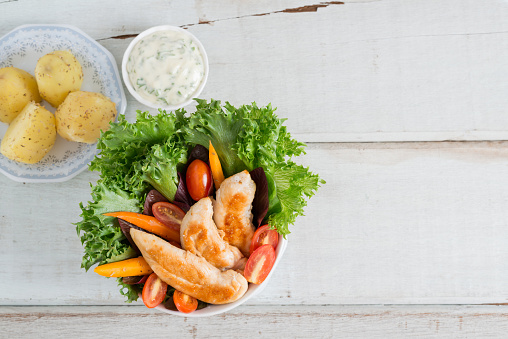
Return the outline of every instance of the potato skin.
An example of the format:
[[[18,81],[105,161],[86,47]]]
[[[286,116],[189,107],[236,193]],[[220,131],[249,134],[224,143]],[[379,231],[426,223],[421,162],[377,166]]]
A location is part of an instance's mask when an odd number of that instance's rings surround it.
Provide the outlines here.
[[[115,104],[107,97],[99,93],[79,91],[70,93],[62,104],[58,108],[55,114],[58,134],[67,140],[88,143],[95,143],[100,135],[100,131],[106,131],[110,127],[109,123],[115,120],[117,113]]]
[[[70,92],[76,91],[80,90],[83,80],[83,74],[82,67],[71,52],[67,51],[55,51],[40,58],[37,63],[35,70],[35,76],[39,89],[40,94],[44,100],[48,101],[53,107],[58,107],[65,99]]]
[[[9,126],[1,142],[0,151],[3,155],[10,159],[28,164],[32,164],[39,161],[50,151],[54,144],[56,139],[56,128],[54,115],[45,108],[34,102],[30,102],[12,122]]]
[[[39,94],[37,83],[34,77],[26,71],[13,67],[0,68],[0,121],[6,123],[10,123],[23,109],[30,101],[41,102],[41,97]]]

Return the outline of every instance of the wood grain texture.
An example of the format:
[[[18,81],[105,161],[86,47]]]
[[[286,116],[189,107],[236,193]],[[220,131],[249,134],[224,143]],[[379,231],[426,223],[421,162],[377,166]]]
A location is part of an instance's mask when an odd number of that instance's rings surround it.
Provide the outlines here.
[[[397,307],[349,306],[244,306],[226,314],[208,318],[192,319],[170,316],[140,307],[8,307],[0,308],[0,326],[3,337],[29,338],[70,337],[119,338],[126,337],[130,338],[145,337],[148,332],[151,337],[190,338],[238,338],[240,331],[242,338],[271,338],[275,337],[296,338],[403,338],[414,337],[437,338],[454,338],[505,337],[507,329],[508,309],[504,307],[491,306],[463,307],[454,306],[444,307],[401,306]]]
[[[327,181],[306,208],[306,216],[298,219],[289,236],[288,248],[276,273],[262,294],[249,302],[254,305],[365,304],[468,304],[508,302],[508,251],[505,244],[508,234],[508,185],[505,179],[508,166],[508,143],[503,142],[471,143],[320,144],[311,144],[303,161]],[[84,173],[67,183],[46,185],[15,183],[4,177],[0,177],[0,196],[10,198],[2,198],[0,236],[0,292],[0,305],[107,305],[124,304],[115,282],[79,268],[82,248],[72,223],[79,219],[78,203],[89,199],[88,183],[97,177],[92,173]]]
[[[0,23],[0,35],[23,23],[65,23],[78,26],[113,52],[119,64],[125,49],[132,38],[117,38],[132,36],[152,26],[166,24],[186,27],[203,42],[210,60],[210,77],[201,97],[228,100],[235,104],[257,102],[262,105],[272,102],[281,116],[289,118],[288,125],[299,139],[309,142],[364,141],[486,140],[508,139],[508,115],[504,114],[508,103],[508,62],[508,4],[501,0],[485,3],[477,1],[412,1],[394,0],[371,2],[351,2],[314,8],[322,2],[283,1],[240,4],[233,1],[214,2],[196,1],[125,1],[121,7],[113,1],[74,2],[52,1],[43,7],[32,1],[22,0],[1,4],[3,13],[10,13]],[[133,118],[135,109],[145,109],[129,96],[129,115]],[[307,6],[317,10],[296,11]]]

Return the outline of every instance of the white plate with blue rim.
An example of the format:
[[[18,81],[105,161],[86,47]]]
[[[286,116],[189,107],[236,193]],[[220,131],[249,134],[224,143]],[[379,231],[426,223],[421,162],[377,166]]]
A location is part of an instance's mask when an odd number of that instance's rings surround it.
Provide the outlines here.
[[[0,38],[0,68],[12,66],[22,69],[33,75],[36,64],[40,57],[56,50],[70,50],[82,66],[84,79],[81,90],[101,93],[111,99],[116,105],[118,114],[125,114],[126,100],[116,61],[111,53],[89,36],[77,28],[69,25],[37,25],[21,25]],[[35,164],[25,164],[11,160],[0,154],[0,172],[12,180],[19,182],[62,182],[72,178],[87,168],[88,163],[94,158],[97,153],[96,144],[88,144],[68,141],[58,136],[55,145],[47,155],[39,162]],[[6,132],[8,125],[0,122],[0,141]],[[51,111],[56,110],[43,100],[43,105]]]

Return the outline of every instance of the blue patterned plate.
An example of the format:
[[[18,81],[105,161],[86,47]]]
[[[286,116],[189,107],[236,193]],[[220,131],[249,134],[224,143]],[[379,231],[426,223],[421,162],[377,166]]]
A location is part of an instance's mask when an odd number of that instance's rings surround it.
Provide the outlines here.
[[[82,31],[74,27],[66,25],[23,25],[4,35],[0,40],[0,68],[12,66],[22,69],[33,75],[36,64],[39,58],[46,54],[56,50],[70,50],[81,64],[85,76],[81,90],[102,93],[116,103],[118,114],[124,114],[126,107],[126,100],[116,62],[111,53]],[[60,182],[68,180],[84,170],[97,153],[96,144],[87,144],[68,141],[58,136],[55,145],[49,153],[38,163],[29,165],[13,161],[0,154],[0,172],[13,180],[20,182]],[[0,121],[0,140],[6,132],[8,126]],[[43,101],[45,107],[54,113],[54,108]]]

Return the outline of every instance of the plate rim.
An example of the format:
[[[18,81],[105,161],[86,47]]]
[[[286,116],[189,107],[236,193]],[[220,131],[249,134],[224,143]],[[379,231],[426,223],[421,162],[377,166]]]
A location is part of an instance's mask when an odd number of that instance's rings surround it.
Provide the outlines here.
[[[119,106],[119,110],[117,116],[125,113],[127,106],[127,101],[122,80],[116,60],[113,54],[89,35],[76,26],[65,24],[24,24],[14,28],[1,36],[0,40],[4,39],[8,36],[16,32],[29,28],[39,27],[44,28],[63,28],[81,35],[105,54],[109,61],[111,62],[114,75],[118,80],[119,84],[119,93],[121,101]],[[52,178],[48,176],[44,177],[17,176],[0,167],[0,172],[8,178],[16,182],[35,183],[49,183],[64,182],[73,178],[88,168],[89,161],[67,175]],[[99,152],[96,148],[95,155]]]

